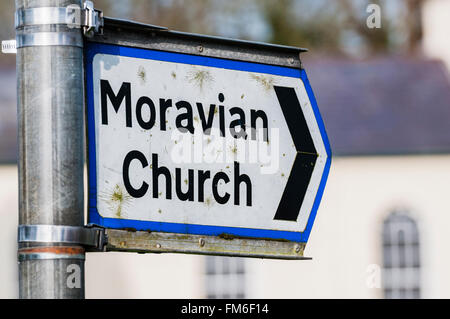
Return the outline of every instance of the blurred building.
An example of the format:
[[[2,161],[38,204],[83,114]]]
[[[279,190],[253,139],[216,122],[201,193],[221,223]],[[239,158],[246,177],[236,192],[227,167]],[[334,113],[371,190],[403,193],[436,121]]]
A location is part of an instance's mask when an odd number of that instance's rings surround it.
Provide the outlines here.
[[[450,215],[446,215],[450,208],[450,91],[450,77],[445,65],[450,65],[450,42],[445,33],[450,23],[440,16],[450,2],[445,0],[429,0],[424,7],[424,47],[427,57],[401,58],[382,57],[368,61],[358,61],[334,58],[306,59],[305,63],[329,136],[334,156],[327,187],[304,255],[313,257],[313,261],[289,261],[174,255],[144,255],[120,253],[89,253],[86,262],[87,297],[96,298],[311,298],[450,298],[450,255],[446,245],[450,240]],[[17,265],[16,261],[17,199],[15,76],[12,70],[0,70],[0,202],[2,206],[0,217],[3,228],[0,237],[4,245],[1,250],[0,297],[17,298]]]
[[[423,19],[423,48],[426,54],[431,57],[443,60],[450,71],[450,38],[448,35],[450,28],[450,1],[446,0],[427,0],[424,4],[422,13]]]

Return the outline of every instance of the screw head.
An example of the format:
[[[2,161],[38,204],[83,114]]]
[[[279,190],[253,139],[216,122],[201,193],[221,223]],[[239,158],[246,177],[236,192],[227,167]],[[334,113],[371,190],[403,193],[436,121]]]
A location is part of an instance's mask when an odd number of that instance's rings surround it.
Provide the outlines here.
[[[301,249],[301,246],[297,244],[294,246],[294,248],[296,253],[300,253]]]
[[[294,58],[290,57],[292,58],[289,58],[289,62],[290,64],[294,64],[295,61]]]
[[[161,244],[157,243],[159,244],[156,244],[156,248],[160,249],[161,248]]]
[[[204,49],[203,46],[199,45],[201,46],[198,46],[198,50],[199,52],[203,52]]]
[[[204,247],[205,243],[205,241],[202,237],[201,239],[200,237],[199,242],[200,247]]]

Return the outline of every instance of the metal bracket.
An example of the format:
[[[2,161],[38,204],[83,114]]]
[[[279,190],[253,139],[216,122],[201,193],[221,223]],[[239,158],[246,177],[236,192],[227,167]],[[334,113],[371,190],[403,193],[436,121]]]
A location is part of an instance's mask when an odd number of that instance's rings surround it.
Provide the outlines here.
[[[84,9],[82,12],[82,16],[84,16],[84,23],[83,25],[84,35],[88,37],[92,37],[96,34],[103,34],[104,21],[103,12],[94,8],[94,5],[92,1],[85,1],[83,5]]]
[[[20,225],[18,229],[18,243],[36,243],[59,244],[71,244],[80,245],[94,251],[103,251],[107,243],[107,236],[104,228],[101,228],[97,226],[90,225],[83,227],[51,225]]]
[[[268,241],[259,239],[247,238],[240,238],[226,235],[216,236],[208,236],[188,234],[167,233],[112,229],[107,228],[108,242],[106,246],[106,251],[134,252],[141,253],[175,253],[241,257],[252,258],[280,259],[291,260],[310,260],[311,258],[304,256],[305,243],[292,242],[286,241]]]
[[[16,40],[6,40],[1,42],[1,52],[5,54],[15,54],[17,53],[16,44]]]
[[[83,40],[82,35],[77,33],[71,32],[35,32],[37,33],[19,34],[16,36],[17,41],[16,46],[18,50],[18,48],[35,46],[66,46],[83,47]]]
[[[85,36],[91,37],[95,34],[103,34],[104,19],[102,11],[95,9],[92,1],[85,1],[82,8],[76,5],[70,5],[66,7],[43,7],[24,9],[19,9],[15,14],[15,28],[20,29],[26,26],[51,25],[65,25],[69,28],[82,28]]]

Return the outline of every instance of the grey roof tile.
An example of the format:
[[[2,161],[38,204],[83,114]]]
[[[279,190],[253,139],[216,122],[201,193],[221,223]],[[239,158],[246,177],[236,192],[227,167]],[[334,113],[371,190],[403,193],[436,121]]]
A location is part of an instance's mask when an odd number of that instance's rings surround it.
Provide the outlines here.
[[[441,62],[426,60],[391,58],[357,62],[335,59],[308,60],[305,65],[328,133],[333,153],[337,155],[368,155],[426,153],[450,153],[450,84],[448,72]]]

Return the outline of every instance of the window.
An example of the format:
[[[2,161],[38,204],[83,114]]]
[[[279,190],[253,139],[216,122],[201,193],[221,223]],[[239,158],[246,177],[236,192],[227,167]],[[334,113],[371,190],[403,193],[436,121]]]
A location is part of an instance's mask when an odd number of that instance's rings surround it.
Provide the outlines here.
[[[383,275],[384,297],[388,299],[396,299],[421,298],[420,289],[420,267],[419,234],[416,222],[406,214],[402,212],[394,212],[384,221],[383,228]]]
[[[241,299],[245,297],[245,268],[244,259],[235,257],[212,257],[208,256],[206,259],[206,288],[207,298],[213,299],[222,298],[226,299],[233,298]]]

